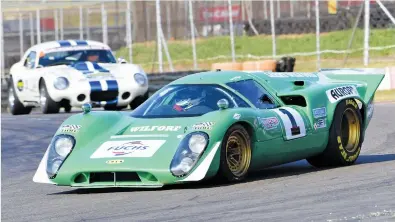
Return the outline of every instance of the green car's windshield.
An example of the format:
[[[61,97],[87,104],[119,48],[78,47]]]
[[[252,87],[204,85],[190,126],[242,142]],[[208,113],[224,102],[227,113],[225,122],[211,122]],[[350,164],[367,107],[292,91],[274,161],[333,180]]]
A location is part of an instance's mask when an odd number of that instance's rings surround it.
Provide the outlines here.
[[[146,118],[160,118],[183,117],[199,116],[220,109],[217,105],[218,100],[225,99],[229,101],[229,108],[238,107],[249,107],[248,104],[231,92],[221,86],[214,84],[183,84],[181,85],[170,85],[163,88],[157,93],[151,97],[131,113],[131,117]]]
[[[88,49],[84,50],[68,50],[63,51],[49,52],[39,59],[39,65],[44,67],[60,65],[67,65],[78,62],[85,62],[90,61],[88,62],[107,63],[116,63],[116,60],[110,50],[98,49]]]

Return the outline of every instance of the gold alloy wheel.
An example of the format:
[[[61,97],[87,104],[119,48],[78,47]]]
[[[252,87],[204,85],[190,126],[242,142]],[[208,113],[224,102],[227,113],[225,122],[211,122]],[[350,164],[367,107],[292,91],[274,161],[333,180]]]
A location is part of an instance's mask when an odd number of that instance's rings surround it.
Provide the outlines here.
[[[232,174],[238,177],[244,175],[248,170],[250,163],[251,157],[251,153],[250,144],[248,144],[247,139],[243,133],[239,129],[232,132],[227,141],[226,148],[226,158],[228,167]]]
[[[341,122],[341,141],[344,148],[349,152],[354,152],[358,147],[360,139],[360,122],[357,115],[356,110],[355,110],[351,108],[347,108],[343,113],[342,119]]]

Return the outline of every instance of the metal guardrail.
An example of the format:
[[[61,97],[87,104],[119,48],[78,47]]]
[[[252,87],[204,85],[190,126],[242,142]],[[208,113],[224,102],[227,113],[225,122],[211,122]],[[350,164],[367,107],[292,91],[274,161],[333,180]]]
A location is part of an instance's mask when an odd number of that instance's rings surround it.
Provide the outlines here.
[[[190,71],[166,72],[164,73],[153,73],[147,74],[149,83],[149,95],[151,95],[164,86],[171,82],[184,76],[200,72],[203,72],[207,70],[192,70]],[[7,106],[8,102],[7,97],[8,99],[8,83],[7,85],[8,79],[8,75],[6,78],[2,79],[1,88],[2,92],[1,97],[1,111],[5,113]]]

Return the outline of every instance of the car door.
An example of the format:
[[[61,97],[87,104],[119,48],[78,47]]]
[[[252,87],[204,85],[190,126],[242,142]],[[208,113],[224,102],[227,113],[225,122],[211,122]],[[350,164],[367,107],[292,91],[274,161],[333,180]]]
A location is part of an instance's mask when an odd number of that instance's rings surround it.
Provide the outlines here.
[[[282,145],[283,149],[277,152],[281,153],[298,152],[310,148],[303,145],[299,145],[295,146],[294,144],[303,144],[308,134],[308,120],[303,112],[295,107],[289,106],[280,106],[279,104],[269,92],[258,82],[253,79],[249,79],[228,83],[227,85],[246,97],[257,109],[257,118],[259,123],[262,127],[262,133],[267,140],[282,138],[283,140]]]

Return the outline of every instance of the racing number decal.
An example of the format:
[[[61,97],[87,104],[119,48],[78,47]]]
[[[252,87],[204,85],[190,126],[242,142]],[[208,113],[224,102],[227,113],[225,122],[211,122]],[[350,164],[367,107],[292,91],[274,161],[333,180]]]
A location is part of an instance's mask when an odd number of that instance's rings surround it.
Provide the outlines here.
[[[306,129],[305,124],[302,117],[300,113],[298,113],[295,109],[287,107],[283,107],[285,108],[276,109],[275,111],[280,117],[282,122],[285,129],[285,136],[287,140],[289,140],[306,136]]]

